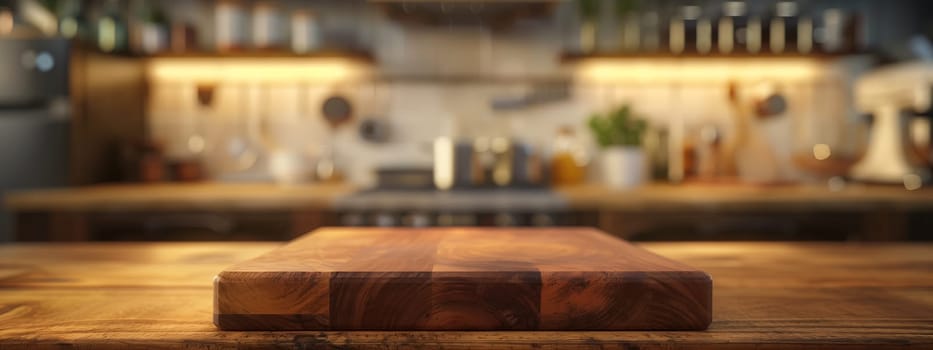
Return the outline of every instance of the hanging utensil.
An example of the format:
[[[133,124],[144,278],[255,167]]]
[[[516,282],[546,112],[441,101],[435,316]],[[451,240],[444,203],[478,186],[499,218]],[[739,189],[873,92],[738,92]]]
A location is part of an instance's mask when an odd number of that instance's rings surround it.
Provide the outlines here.
[[[386,106],[387,102],[382,92],[383,89],[374,84],[371,87],[368,100],[364,102],[369,110],[366,116],[362,118],[358,127],[358,131],[360,138],[367,142],[376,143],[386,143],[391,137],[391,126],[387,118],[386,111]]]
[[[335,164],[335,144],[334,139],[338,128],[350,122],[353,115],[353,107],[349,99],[340,94],[335,94],[325,99],[321,106],[322,115],[331,129],[331,135],[329,148],[326,155],[319,160],[315,169],[316,178],[321,181],[335,181],[342,178]]]
[[[347,123],[352,119],[353,111],[352,105],[348,99],[340,94],[326,98],[322,105],[322,115],[333,130]]]
[[[374,116],[372,117],[367,117],[360,122],[359,129],[359,135],[363,140],[374,143],[385,143],[390,139],[391,131],[389,123],[383,118]]]
[[[253,125],[250,110],[248,107],[248,99],[244,97],[248,92],[248,88],[240,86],[239,90],[242,95],[240,99],[240,106],[235,113],[233,122],[234,124],[234,131],[232,136],[227,140],[225,150],[228,161],[224,168],[235,171],[242,171],[251,168],[256,162],[260,152],[253,138],[250,130]]]
[[[215,85],[208,83],[198,83],[195,87],[195,92],[198,109],[193,132],[189,136],[187,142],[187,149],[191,154],[196,156],[202,154],[206,148],[206,140],[203,129],[204,118],[211,112],[214,99]]]

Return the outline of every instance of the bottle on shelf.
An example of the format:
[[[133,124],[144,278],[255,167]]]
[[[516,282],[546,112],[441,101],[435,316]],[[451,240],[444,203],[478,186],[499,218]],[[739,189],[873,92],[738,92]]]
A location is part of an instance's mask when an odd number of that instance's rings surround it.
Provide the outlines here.
[[[640,21],[640,34],[639,47],[642,52],[656,52],[660,50],[662,46],[662,36],[663,32],[661,24],[661,14],[658,7],[649,6],[639,15]]]
[[[56,7],[56,14],[58,18],[58,34],[65,38],[70,39],[86,40],[89,39],[89,24],[83,12],[83,5],[81,0],[61,0]]]
[[[240,3],[234,0],[218,0],[214,9],[214,42],[216,50],[221,51],[232,51],[244,49],[247,38],[247,15]]]
[[[168,18],[160,5],[157,1],[143,1],[139,7],[137,25],[133,32],[136,39],[135,50],[144,53],[150,54],[164,51],[168,49],[169,45],[169,36],[170,26]]]
[[[104,6],[102,16],[96,20],[96,43],[99,49],[107,53],[124,52],[128,49],[128,28],[123,16],[119,1],[115,0],[108,0]]]
[[[668,30],[669,38],[668,40],[670,52],[677,54],[688,52],[690,53],[697,52],[697,31],[698,23],[702,11],[700,7],[695,5],[681,6],[670,19]]]
[[[708,54],[715,50],[716,50],[718,39],[718,25],[717,20],[721,13],[719,6],[707,6],[702,9],[702,13],[697,21],[696,30],[696,49],[699,54]]]
[[[553,144],[551,164],[551,176],[552,184],[557,185],[569,185],[580,184],[584,182],[586,177],[586,166],[588,162],[588,157],[585,148],[572,127],[568,126],[563,126],[558,129],[558,132]]]
[[[796,32],[797,36],[796,42],[797,46],[797,52],[805,54],[811,53],[816,50],[816,39],[816,30],[818,23],[818,18],[813,15],[811,11],[806,11],[802,8],[797,19],[797,28]]]
[[[579,28],[577,48],[581,53],[591,53],[596,50],[597,40],[597,22],[599,10],[599,2],[596,0],[580,0],[575,2],[577,6],[576,11],[579,21]]]
[[[321,46],[320,30],[317,17],[313,12],[303,10],[293,11],[291,18],[291,48],[293,52],[300,53],[304,53],[319,49]]]
[[[641,44],[642,23],[641,19],[642,15],[633,5],[632,7],[620,12],[619,23],[621,46],[621,50],[624,52],[631,53],[639,51]]]
[[[829,53],[852,52],[856,52],[864,48],[862,22],[861,17],[857,12],[853,13],[840,8],[830,8],[823,11],[819,22],[817,23],[818,27],[814,29],[814,37],[815,45],[820,51]]]
[[[768,44],[770,52],[778,54],[788,52],[793,52],[798,50],[798,29],[800,21],[799,14],[800,13],[798,4],[794,1],[778,1],[772,10],[767,31]]]
[[[184,53],[194,51],[199,49],[198,32],[192,21],[183,21],[174,20],[171,25],[171,34],[169,35],[170,43],[170,47],[173,52]]]
[[[258,2],[253,5],[251,21],[252,23],[252,44],[253,48],[262,50],[281,49],[285,43],[285,26],[278,8],[276,5],[270,2]]]
[[[751,16],[749,14],[746,2],[742,1],[727,1],[723,3],[722,16],[718,22],[718,37],[717,44],[719,52],[724,53],[758,53],[761,49],[762,39],[762,26],[761,19],[757,16]]]

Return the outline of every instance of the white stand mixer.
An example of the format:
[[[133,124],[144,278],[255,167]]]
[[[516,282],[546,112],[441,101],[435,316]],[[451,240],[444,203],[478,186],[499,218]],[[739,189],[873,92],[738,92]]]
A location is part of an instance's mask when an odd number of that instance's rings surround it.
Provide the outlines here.
[[[930,180],[930,172],[910,149],[910,143],[908,130],[910,110],[923,111],[930,109],[933,98],[933,62],[921,61],[885,67],[869,73],[860,78],[856,83],[855,90],[856,107],[861,111],[871,113],[874,117],[869,136],[869,142],[865,155],[850,169],[850,175],[853,179],[866,182],[896,184],[904,183],[907,177],[918,177],[925,182]]]

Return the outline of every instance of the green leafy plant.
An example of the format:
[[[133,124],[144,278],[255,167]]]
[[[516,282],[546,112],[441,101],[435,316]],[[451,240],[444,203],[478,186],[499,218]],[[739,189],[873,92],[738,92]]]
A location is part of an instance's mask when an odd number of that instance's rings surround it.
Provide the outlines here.
[[[601,9],[601,0],[576,0],[578,13],[583,18],[589,20],[595,20],[598,16]],[[637,2],[634,0],[614,0],[614,6],[617,16],[621,16],[633,11],[637,10]]]
[[[623,105],[603,115],[597,114],[592,115],[588,121],[588,125],[600,147],[604,148],[614,146],[641,146],[643,134],[647,127],[647,123],[643,120],[637,118],[632,115],[631,108],[627,105]]]
[[[599,0],[577,0],[578,12],[581,17],[588,20],[594,20],[597,16],[599,12]]]

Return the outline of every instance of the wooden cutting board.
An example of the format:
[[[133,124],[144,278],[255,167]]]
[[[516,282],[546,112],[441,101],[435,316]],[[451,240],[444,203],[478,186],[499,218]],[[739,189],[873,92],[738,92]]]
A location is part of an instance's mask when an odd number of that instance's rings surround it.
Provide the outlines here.
[[[327,228],[316,230],[262,256],[227,268],[215,278],[215,325],[224,330],[703,330],[711,323],[712,281],[708,274],[647,251],[594,229],[580,228],[523,229],[471,228],[414,229],[398,228]]]

